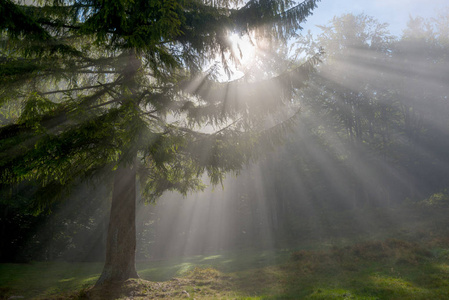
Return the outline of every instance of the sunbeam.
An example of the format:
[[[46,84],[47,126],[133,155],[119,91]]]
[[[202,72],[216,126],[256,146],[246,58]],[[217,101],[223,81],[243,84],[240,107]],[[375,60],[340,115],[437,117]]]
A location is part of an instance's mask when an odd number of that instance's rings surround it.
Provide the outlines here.
[[[136,1],[99,5],[94,1],[46,3],[34,6],[9,0],[0,6],[6,13],[0,27],[0,299],[24,298],[141,299],[272,299],[346,298],[363,299],[436,299],[449,293],[449,218],[449,7],[430,18],[411,16],[401,33],[377,17],[345,12],[303,36],[300,25],[316,6],[318,1]]]

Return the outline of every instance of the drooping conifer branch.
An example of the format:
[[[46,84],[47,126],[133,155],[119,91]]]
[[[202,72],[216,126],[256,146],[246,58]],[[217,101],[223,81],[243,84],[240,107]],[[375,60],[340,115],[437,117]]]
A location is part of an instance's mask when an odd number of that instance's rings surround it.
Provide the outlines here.
[[[207,174],[213,184],[219,184],[228,172],[236,173],[259,154],[263,144],[269,144],[290,122],[288,111],[295,91],[303,86],[314,62],[278,73],[270,72],[272,78],[259,82],[214,82],[211,76],[198,79],[205,66],[218,59],[225,68],[237,60],[228,35],[232,32],[259,31],[276,46],[300,29],[299,25],[315,6],[317,1],[307,0],[293,7],[290,0],[267,0],[251,1],[241,9],[230,9],[230,1],[220,0],[214,7],[197,0],[110,0],[43,1],[42,6],[17,5],[10,0],[0,1],[0,54],[0,105],[12,103],[19,105],[18,117],[0,128],[0,185],[11,185],[26,181],[36,185],[35,208],[43,210],[81,181],[104,174],[114,177],[115,188],[113,195],[114,208],[126,205],[127,220],[118,220],[120,214],[113,213],[111,217],[108,259],[99,283],[136,276],[133,257],[135,237],[128,239],[134,216],[130,208],[135,200],[132,187],[127,194],[120,191],[120,177],[126,178],[129,188],[139,175],[142,191],[149,201],[154,201],[168,189],[185,193],[204,188],[203,175]],[[266,120],[276,114],[287,116],[288,121]],[[274,127],[272,135],[267,128],[271,123]]]

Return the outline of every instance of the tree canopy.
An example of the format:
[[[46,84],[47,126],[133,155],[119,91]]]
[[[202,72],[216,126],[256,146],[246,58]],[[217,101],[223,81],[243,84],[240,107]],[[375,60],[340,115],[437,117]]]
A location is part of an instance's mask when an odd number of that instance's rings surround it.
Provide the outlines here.
[[[7,0],[1,2],[0,93],[0,103],[3,108],[18,107],[13,117],[0,127],[0,182],[4,188],[24,182],[37,186],[33,204],[37,211],[43,210],[56,199],[64,197],[83,180],[113,174],[113,190],[106,263],[100,282],[137,276],[134,264],[136,178],[140,180],[141,191],[148,201],[155,201],[164,191],[173,190],[183,193],[204,188],[202,179],[205,172],[213,184],[219,183],[227,172],[237,172],[264,148],[275,144],[296,113],[288,109],[296,92],[303,87],[318,57],[314,56],[302,64],[292,61],[283,68],[271,69],[260,67],[266,59],[300,29],[300,25],[316,6],[317,0],[306,0],[299,3],[290,0],[218,1],[212,5],[196,0],[108,0],[47,0],[23,3]],[[226,73],[230,76],[232,64],[237,64],[242,51],[230,38],[232,34],[249,36],[254,46],[261,40],[265,45],[259,60],[260,76],[228,81],[220,80]]]
[[[81,178],[87,178],[106,169],[112,170],[122,161],[130,162],[137,152],[142,163],[140,171],[146,196],[152,201],[166,189],[178,190],[183,193],[202,186],[199,179],[205,170],[214,183],[220,182],[223,172],[239,169],[248,158],[248,147],[254,146],[256,139],[249,138],[244,134],[250,130],[262,131],[261,119],[289,103],[296,88],[302,86],[312,63],[282,70],[261,82],[216,82],[217,74],[214,68],[204,69],[217,59],[229,71],[229,62],[236,59],[239,54],[232,50],[231,31],[240,35],[256,31],[258,36],[280,43],[300,29],[300,24],[316,5],[316,1],[305,1],[299,4],[288,1],[251,1],[240,7],[233,1],[217,2],[214,7],[199,1],[45,1],[22,5],[9,1],[2,2],[0,27],[2,31],[0,99],[3,106],[20,103],[21,107],[13,123],[1,127],[1,183],[6,184],[16,183],[24,180],[36,182],[42,187],[37,200],[38,208]],[[206,124],[211,127],[209,134],[199,129]]]

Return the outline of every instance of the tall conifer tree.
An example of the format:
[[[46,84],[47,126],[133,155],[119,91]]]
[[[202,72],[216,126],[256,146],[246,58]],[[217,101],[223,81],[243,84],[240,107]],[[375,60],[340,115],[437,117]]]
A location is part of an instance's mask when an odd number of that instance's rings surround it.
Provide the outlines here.
[[[54,201],[63,197],[80,181],[104,174],[113,176],[112,204],[107,239],[106,263],[98,283],[121,281],[137,276],[134,259],[136,246],[135,225],[136,179],[140,180],[141,191],[148,201],[153,201],[165,191],[173,190],[185,193],[203,188],[201,177],[206,173],[214,184],[219,183],[226,172],[237,171],[266,145],[275,143],[290,119],[269,128],[264,120],[289,105],[296,91],[302,87],[316,60],[312,59],[305,63],[274,72],[267,72],[263,81],[245,79],[219,83],[212,67],[205,71],[205,66],[218,59],[226,71],[230,69],[230,62],[238,60],[240,54],[229,38],[231,34],[250,35],[255,39],[262,38],[270,45],[282,43],[301,29],[300,25],[316,6],[317,0],[308,0],[298,3],[288,0],[253,0],[239,6],[239,0],[218,0],[208,4],[198,0],[66,0],[19,1],[1,0],[0,5],[0,105],[5,106],[21,103],[20,116],[0,128],[0,182],[3,187],[25,182],[34,183],[38,188],[34,201],[37,210],[43,210]]]

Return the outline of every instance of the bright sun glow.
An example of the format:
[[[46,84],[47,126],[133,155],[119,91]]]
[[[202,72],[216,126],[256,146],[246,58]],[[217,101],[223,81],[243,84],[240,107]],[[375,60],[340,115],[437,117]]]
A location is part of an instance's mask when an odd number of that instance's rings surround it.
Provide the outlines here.
[[[248,35],[241,36],[235,33],[230,35],[230,39],[232,44],[232,50],[235,55],[239,60],[239,63],[243,65],[247,65],[251,63],[256,53],[256,46],[254,41]]]

